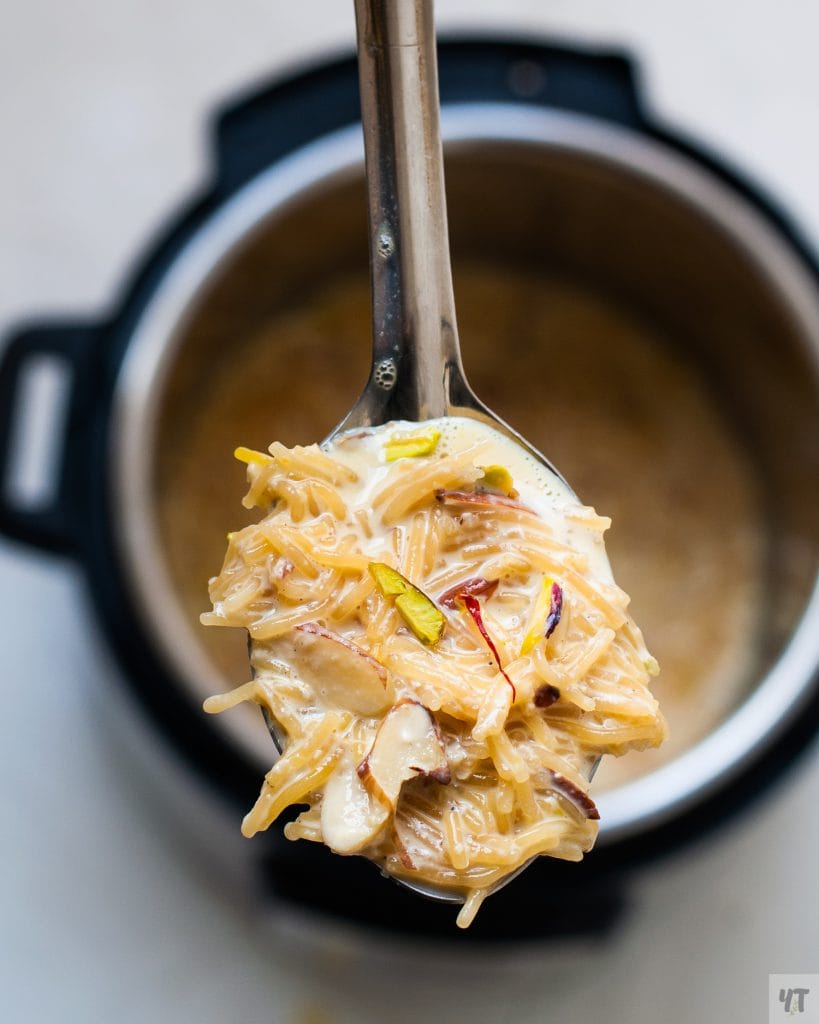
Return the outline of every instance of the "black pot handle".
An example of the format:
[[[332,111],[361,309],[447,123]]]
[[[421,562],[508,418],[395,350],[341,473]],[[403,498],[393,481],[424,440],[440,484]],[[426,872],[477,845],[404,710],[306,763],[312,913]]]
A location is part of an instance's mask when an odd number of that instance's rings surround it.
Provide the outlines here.
[[[641,101],[638,67],[628,53],[609,49],[600,50],[552,45],[524,46],[506,52],[505,84],[513,99],[586,115],[638,129],[646,125]]]
[[[79,324],[45,324],[28,327],[12,338],[0,355],[0,532],[13,539],[56,553],[73,553],[75,546],[78,502],[82,486],[75,466],[82,447],[82,434],[88,403],[84,400],[93,386],[89,378],[88,357],[100,330],[97,325]],[[50,425],[62,434],[55,481],[46,500],[29,504],[11,489],[10,471],[22,418],[21,400],[24,396],[23,384],[27,373],[44,357],[63,365],[68,384],[64,423]]]
[[[639,129],[647,123],[642,108],[637,67],[626,52],[534,42],[521,39],[460,38],[438,42],[439,83],[442,103],[513,101],[530,103],[594,116]],[[360,118],[357,70],[354,57],[346,57],[274,82],[218,112],[215,127],[219,172],[218,187],[229,193],[291,151],[345,125],[357,124]]]

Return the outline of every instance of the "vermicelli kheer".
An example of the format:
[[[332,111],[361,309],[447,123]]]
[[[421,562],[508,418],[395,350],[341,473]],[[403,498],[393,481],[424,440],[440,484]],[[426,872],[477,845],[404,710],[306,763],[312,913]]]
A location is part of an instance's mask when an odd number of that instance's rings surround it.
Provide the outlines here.
[[[244,503],[264,510],[261,521],[230,535],[223,569],[209,587],[214,610],[202,617],[207,624],[248,628],[254,679],[227,694],[207,700],[206,711],[222,711],[246,699],[263,705],[280,725],[285,744],[242,828],[247,836],[266,828],[292,803],[307,807],[285,830],[288,838],[324,842],[339,854],[364,854],[392,875],[464,896],[458,924],[468,926],[484,897],[536,854],[578,861],[595,842],[598,813],[588,793],[588,777],[598,757],[658,745],[666,736],[665,722],[647,684],[657,668],[627,610],[628,596],[614,583],[602,540],[610,521],[581,504],[563,484],[510,439],[477,420],[451,418],[348,433],[324,448],[271,445],[268,454],[239,448],[236,455],[247,463],[250,487]]]

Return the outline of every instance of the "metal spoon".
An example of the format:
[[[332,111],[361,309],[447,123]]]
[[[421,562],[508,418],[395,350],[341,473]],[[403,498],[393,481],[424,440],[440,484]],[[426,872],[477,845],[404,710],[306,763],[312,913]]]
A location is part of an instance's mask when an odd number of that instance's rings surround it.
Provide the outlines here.
[[[466,381],[460,354],[449,249],[440,122],[436,48],[432,0],[355,0],[359,75],[369,209],[369,243],[372,301],[372,366],[368,383],[354,407],[329,435],[325,444],[347,430],[381,425],[393,420],[420,421],[449,415],[470,417],[484,422],[513,439],[565,484],[554,465],[478,399]],[[463,903],[464,893],[444,890],[402,878],[393,880],[424,897],[451,903]],[[276,720],[263,708],[270,734],[281,752],[283,738]],[[504,886],[528,866],[529,861],[502,881]]]

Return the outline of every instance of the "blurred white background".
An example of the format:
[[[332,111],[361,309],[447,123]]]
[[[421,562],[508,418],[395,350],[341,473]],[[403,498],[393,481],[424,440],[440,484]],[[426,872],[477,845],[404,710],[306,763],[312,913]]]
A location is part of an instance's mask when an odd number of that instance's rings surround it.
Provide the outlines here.
[[[5,697],[0,732],[4,801],[1,872],[3,953],[0,963],[1,1019],[13,1022],[262,1022],[345,1024],[355,1021],[535,1022],[577,1020],[636,1024],[766,1020],[768,972],[819,972],[819,909],[815,873],[819,857],[819,762],[815,749],[775,793],[719,837],[646,874],[636,887],[636,910],[612,943],[529,952],[490,966],[476,959],[435,964],[371,949],[365,956],[337,945],[308,960],[303,936],[270,928],[218,887],[137,784],[130,785],[128,753],[117,754],[99,711],[100,697],[114,672],[91,625],[74,568],[2,543],[0,547],[0,660]],[[0,44],[0,332],[24,314],[99,312],[112,302],[131,262],[206,173],[205,118],[212,106],[274,72],[353,45],[352,0],[284,4],[283,0],[72,0],[30,0],[5,7]],[[650,104],[669,124],[689,131],[742,166],[785,204],[816,246],[819,241],[819,60],[819,5],[802,0],[665,3],[634,0],[438,0],[438,19],[443,30],[496,30],[623,46],[639,58]]]

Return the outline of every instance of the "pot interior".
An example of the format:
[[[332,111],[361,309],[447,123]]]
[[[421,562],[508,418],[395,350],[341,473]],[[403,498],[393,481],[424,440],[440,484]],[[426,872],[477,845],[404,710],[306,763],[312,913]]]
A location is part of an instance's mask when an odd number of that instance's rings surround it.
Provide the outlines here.
[[[529,142],[460,142],[448,147],[446,171],[457,305],[465,368],[476,392],[556,463],[583,500],[614,519],[607,544],[617,580],[632,596],[633,613],[662,669],[655,689],[669,719],[672,738],[662,750],[605,764],[595,785],[611,788],[688,750],[740,705],[776,661],[807,604],[819,563],[817,344],[765,266],[766,255],[743,244],[707,210],[656,180],[598,154]],[[245,636],[198,626],[198,614],[208,607],[207,580],[220,567],[227,531],[251,521],[240,505],[245,469],[230,457],[237,444],[263,448],[275,438],[291,445],[321,439],[352,405],[368,376],[369,310],[364,186],[360,172],[326,180],[263,219],[240,243],[225,251],[178,328],[160,399],[153,477],[153,499],[160,540],[176,599],[190,627],[189,643],[199,645],[228,687],[247,679]],[[268,742],[257,713],[246,709],[247,748],[263,761]],[[179,680],[198,699],[205,695],[201,679]]]

